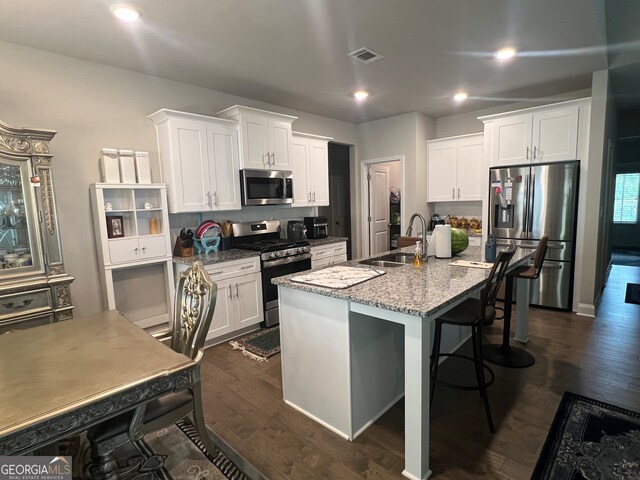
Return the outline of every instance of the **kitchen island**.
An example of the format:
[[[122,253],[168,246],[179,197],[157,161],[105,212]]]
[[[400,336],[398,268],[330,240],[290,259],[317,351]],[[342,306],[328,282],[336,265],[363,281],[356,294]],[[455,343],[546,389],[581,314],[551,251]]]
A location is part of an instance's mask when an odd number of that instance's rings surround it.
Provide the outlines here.
[[[478,291],[488,276],[489,270],[448,265],[452,261],[431,259],[418,270],[411,265],[387,268],[371,267],[352,261],[340,265],[385,271],[383,275],[348,288],[334,289],[299,283],[291,280],[292,275],[277,278],[272,281],[279,286],[283,395],[286,403],[348,440],[354,439],[403,396],[405,400],[405,468],[402,475],[414,479],[429,478],[429,360],[433,319],[442,314]],[[455,258],[482,262],[480,247],[471,247]],[[510,269],[527,261],[532,253],[518,250],[511,263]]]

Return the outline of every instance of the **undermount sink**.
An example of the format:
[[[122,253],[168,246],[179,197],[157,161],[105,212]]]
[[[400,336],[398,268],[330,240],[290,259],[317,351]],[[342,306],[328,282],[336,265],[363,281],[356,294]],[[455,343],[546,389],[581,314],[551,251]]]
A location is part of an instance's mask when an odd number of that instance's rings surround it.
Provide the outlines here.
[[[385,267],[399,267],[404,265],[408,265],[413,263],[414,254],[410,253],[393,253],[365,260],[358,262],[361,264],[378,266]]]

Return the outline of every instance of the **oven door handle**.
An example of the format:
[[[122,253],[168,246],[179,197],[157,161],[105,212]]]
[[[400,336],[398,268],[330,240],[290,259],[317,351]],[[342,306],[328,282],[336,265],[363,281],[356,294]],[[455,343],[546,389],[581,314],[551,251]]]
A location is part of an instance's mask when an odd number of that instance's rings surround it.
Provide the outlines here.
[[[306,253],[304,254],[287,257],[275,259],[271,260],[263,261],[263,268],[269,268],[283,265],[287,264],[301,261],[311,259],[311,253]]]

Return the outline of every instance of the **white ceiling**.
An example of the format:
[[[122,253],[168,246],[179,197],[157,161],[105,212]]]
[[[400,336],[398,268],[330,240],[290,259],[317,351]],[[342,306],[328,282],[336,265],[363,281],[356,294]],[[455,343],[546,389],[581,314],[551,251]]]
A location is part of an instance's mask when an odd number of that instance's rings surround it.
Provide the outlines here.
[[[107,0],[4,0],[0,16],[0,40],[6,41],[230,93],[270,103],[357,123],[412,111],[423,112],[433,117],[492,106],[497,103],[562,93],[591,86],[591,72],[607,68],[607,38],[603,0],[181,0],[129,0],[143,12],[142,21],[135,25],[122,24],[111,15]],[[494,50],[507,44],[516,45],[523,55],[507,65],[498,64],[491,56]],[[385,58],[369,65],[361,64],[346,54],[364,45],[382,54]],[[454,105],[450,97],[456,89],[467,89],[471,98],[463,105]],[[356,89],[369,89],[371,98],[358,106],[349,95]]]

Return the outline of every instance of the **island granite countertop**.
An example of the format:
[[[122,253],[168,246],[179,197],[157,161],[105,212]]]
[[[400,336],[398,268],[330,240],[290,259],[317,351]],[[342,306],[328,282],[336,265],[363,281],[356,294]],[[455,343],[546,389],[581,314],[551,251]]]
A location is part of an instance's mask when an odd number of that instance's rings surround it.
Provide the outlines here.
[[[348,237],[334,237],[330,236],[325,238],[319,239],[307,239],[311,247],[315,247],[329,245],[331,244],[344,242],[348,241]]]
[[[181,257],[173,256],[173,263],[190,265],[195,261],[200,261],[204,265],[209,265],[252,257],[261,255],[256,251],[237,249],[232,249],[230,250],[221,251],[214,253],[204,254],[200,254],[188,257]]]
[[[354,302],[362,304],[422,317],[430,316],[476,289],[485,281],[490,271],[489,269],[461,267],[448,265],[455,260],[483,261],[483,250],[479,247],[468,247],[465,251],[451,259],[436,259],[432,257],[420,268],[415,268],[411,265],[384,268],[359,264],[360,259],[344,262],[339,265],[382,271],[386,273],[378,277],[345,289],[333,289],[294,282],[290,278],[299,274],[292,274],[273,279],[272,284]],[[509,266],[514,266],[523,263],[533,256],[533,252],[518,249]],[[404,251],[412,251],[411,246]],[[378,257],[384,254],[377,254],[373,257]]]

